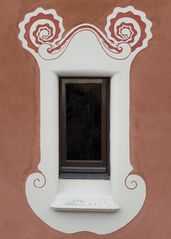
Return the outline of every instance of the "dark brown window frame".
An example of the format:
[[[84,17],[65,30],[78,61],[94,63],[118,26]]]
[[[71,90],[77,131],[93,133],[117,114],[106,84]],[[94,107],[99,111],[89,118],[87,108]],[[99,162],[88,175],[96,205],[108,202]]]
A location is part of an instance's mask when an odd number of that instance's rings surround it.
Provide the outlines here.
[[[59,149],[60,147],[59,154],[59,178],[91,178],[108,179],[110,174],[109,161],[109,115],[110,81],[110,77],[76,77],[67,76],[63,77],[59,77]],[[67,148],[66,141],[66,103],[65,86],[68,82],[69,84],[76,83],[82,84],[87,83],[96,83],[102,85],[102,89],[101,120],[102,120],[101,127],[102,127],[101,132],[102,136],[101,141],[102,152],[101,150],[101,161],[95,161],[89,160],[83,161],[67,160],[66,155],[66,146]]]

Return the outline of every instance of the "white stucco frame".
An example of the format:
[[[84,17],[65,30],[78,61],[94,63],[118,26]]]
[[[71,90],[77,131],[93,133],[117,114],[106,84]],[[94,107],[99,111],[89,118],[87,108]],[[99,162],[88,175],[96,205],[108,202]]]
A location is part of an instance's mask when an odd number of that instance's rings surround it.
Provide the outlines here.
[[[109,30],[109,26],[113,18],[120,12],[126,14],[130,12],[139,16],[146,25],[146,38],[142,39],[142,44],[133,51],[131,49],[138,44],[141,36],[141,29],[134,19],[129,19],[130,15],[121,19],[117,20],[123,30],[123,21],[127,24],[122,33],[124,40],[113,44],[114,49],[110,50],[107,46],[103,38],[107,39],[102,32],[94,26],[89,24],[83,24],[73,29],[65,36],[60,48],[51,53],[46,50],[50,47],[54,48],[51,43],[43,42],[38,47],[38,52],[31,45],[37,46],[44,38],[39,33],[44,30],[43,34],[49,34],[49,29],[53,28],[53,24],[49,23],[51,27],[48,29],[38,26],[42,24],[42,20],[38,18],[39,25],[35,22],[30,28],[30,44],[26,38],[26,25],[33,16],[37,16],[41,13],[53,15],[55,20],[60,22],[61,36],[62,37],[63,28],[61,19],[54,10],[45,10],[39,7],[35,12],[27,14],[23,22],[19,24],[20,30],[19,39],[21,40],[24,48],[31,52],[36,59],[40,70],[40,137],[41,159],[38,166],[39,172],[29,175],[26,182],[26,196],[29,204],[32,209],[37,215],[43,221],[54,229],[69,233],[81,231],[89,231],[101,234],[109,233],[117,230],[125,225],[133,219],[141,209],[144,203],[146,195],[146,187],[143,179],[139,176],[131,173],[133,168],[130,162],[129,121],[130,98],[129,94],[130,76],[130,69],[132,61],[138,52],[147,46],[147,42],[152,36],[150,31],[151,23],[146,18],[144,13],[136,10],[132,7],[125,8],[116,8],[108,18],[105,30],[110,40],[112,34]],[[74,76],[103,76],[111,78],[110,95],[110,161],[111,173],[110,180],[103,180],[59,179],[58,175],[59,155],[59,146],[58,77],[67,75]],[[128,30],[130,30],[131,43],[125,42],[125,36],[128,35]],[[59,38],[57,42],[53,41],[54,46],[59,46]],[[131,29],[132,24],[136,29]],[[33,32],[37,29],[36,36]],[[117,52],[116,48],[122,51]],[[33,38],[37,36],[37,41]],[[51,21],[46,19],[45,22]]]

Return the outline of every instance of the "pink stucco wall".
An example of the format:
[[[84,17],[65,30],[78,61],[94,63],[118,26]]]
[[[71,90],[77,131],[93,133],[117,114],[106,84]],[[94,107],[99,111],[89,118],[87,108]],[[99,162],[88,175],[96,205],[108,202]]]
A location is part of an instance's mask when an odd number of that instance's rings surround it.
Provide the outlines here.
[[[93,239],[97,238],[112,239],[169,239],[171,234],[171,192],[170,188],[171,180],[171,71],[170,63],[171,59],[170,48],[171,30],[170,26],[171,18],[171,2],[167,0],[146,0],[142,1],[132,0],[69,0],[53,0],[48,1],[42,0],[14,0],[1,1],[0,16],[0,206],[0,238],[7,239],[29,239],[34,238],[49,239]],[[34,10],[39,6],[56,9],[60,15],[65,18],[64,24],[66,31],[78,24],[84,22],[92,23],[103,30],[106,22],[106,16],[110,14],[113,8],[117,6],[127,6],[132,5],[136,8],[147,13],[147,17],[153,22],[153,38],[150,42],[148,48],[138,54],[132,65],[131,76],[131,160],[136,172],[143,176],[147,185],[147,199],[143,208],[136,218],[122,229],[114,233],[101,236],[91,233],[84,232],[73,234],[66,234],[55,231],[42,222],[31,210],[25,198],[24,185],[25,180],[30,171],[34,171],[39,160],[39,73],[37,64],[32,55],[22,48],[17,36],[18,32],[17,24],[21,21],[26,13]]]

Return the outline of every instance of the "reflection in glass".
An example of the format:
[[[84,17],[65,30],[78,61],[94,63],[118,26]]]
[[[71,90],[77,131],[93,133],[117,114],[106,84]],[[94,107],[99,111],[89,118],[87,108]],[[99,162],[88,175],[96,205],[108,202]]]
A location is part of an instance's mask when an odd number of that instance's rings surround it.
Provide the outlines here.
[[[78,161],[87,160],[91,160],[97,161],[101,160],[101,103],[102,85],[97,83],[73,83],[65,85],[66,89],[66,113],[67,121],[66,119],[67,125],[67,160],[80,160]]]

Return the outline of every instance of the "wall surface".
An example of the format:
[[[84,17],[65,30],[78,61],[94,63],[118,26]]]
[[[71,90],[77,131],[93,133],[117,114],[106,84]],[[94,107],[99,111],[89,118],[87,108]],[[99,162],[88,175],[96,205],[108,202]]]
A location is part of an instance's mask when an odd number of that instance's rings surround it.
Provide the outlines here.
[[[170,64],[171,60],[170,48],[171,30],[169,23],[171,19],[171,2],[167,0],[131,0],[92,0],[63,0],[59,1],[31,0],[27,1],[21,0],[1,0],[0,19],[0,141],[0,238],[7,239],[28,239],[32,238],[51,239],[87,239],[103,238],[108,239],[169,239],[171,234],[171,192],[170,188],[171,180],[171,84],[170,78],[171,72]],[[26,13],[34,10],[39,6],[56,9],[59,15],[64,17],[64,26],[67,31],[78,24],[85,22],[93,23],[103,31],[106,21],[106,16],[110,14],[114,7],[133,5],[136,9],[144,11],[153,24],[152,30],[153,38],[146,49],[137,55],[132,65],[131,74],[131,154],[131,161],[136,171],[145,179],[147,186],[147,198],[143,208],[136,218],[123,228],[115,233],[100,236],[92,233],[84,232],[72,234],[66,234],[53,230],[41,221],[31,210],[25,198],[24,185],[28,173],[36,171],[39,160],[39,73],[37,64],[32,55],[22,48],[17,36],[19,30],[17,25],[23,18]]]

